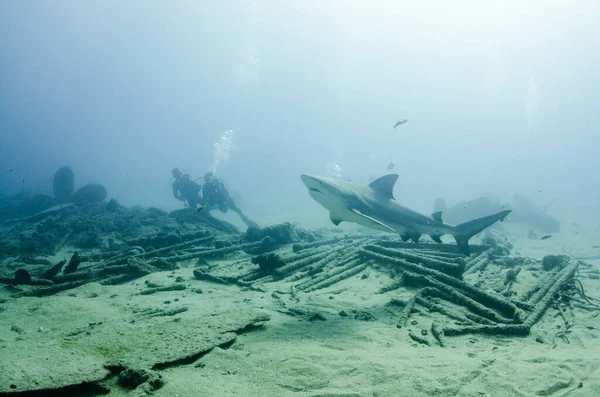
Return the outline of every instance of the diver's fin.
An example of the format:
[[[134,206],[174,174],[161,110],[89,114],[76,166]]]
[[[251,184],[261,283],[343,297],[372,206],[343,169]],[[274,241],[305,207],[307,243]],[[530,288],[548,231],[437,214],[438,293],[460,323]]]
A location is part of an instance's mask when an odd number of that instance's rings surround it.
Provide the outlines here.
[[[512,210],[506,210],[495,214],[475,219],[461,224],[454,227],[453,235],[459,248],[460,252],[466,255],[470,255],[470,250],[468,244],[469,239],[481,231],[490,226],[497,221],[502,221]]]
[[[432,218],[437,221],[441,223],[443,223],[442,216],[442,211],[437,211],[431,214],[431,218]]]
[[[350,211],[360,218],[362,218],[362,221],[365,221],[370,224],[371,227],[378,230],[386,232],[390,232],[395,233],[395,231],[391,228],[383,223],[371,217],[370,217],[355,209],[351,209]]]
[[[396,200],[393,196],[393,192],[394,186],[399,176],[398,174],[388,174],[377,179],[369,184],[372,189],[378,193],[389,199]]]

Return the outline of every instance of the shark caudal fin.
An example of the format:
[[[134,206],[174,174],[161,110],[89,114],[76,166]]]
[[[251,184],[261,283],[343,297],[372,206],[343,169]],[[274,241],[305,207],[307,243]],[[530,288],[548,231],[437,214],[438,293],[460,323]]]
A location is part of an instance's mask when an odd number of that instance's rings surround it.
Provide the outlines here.
[[[486,228],[498,221],[503,221],[506,216],[512,211],[510,210],[507,210],[491,215],[475,219],[458,225],[454,227],[454,232],[452,233],[458,246],[460,252],[466,255],[470,255],[470,250],[468,244],[469,239]]]

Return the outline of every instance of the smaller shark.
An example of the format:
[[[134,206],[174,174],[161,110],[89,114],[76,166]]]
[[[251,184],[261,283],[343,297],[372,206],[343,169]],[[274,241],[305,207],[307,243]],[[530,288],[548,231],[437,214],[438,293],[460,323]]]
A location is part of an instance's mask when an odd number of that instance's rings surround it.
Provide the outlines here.
[[[453,235],[461,253],[466,255],[470,254],[468,243],[469,239],[497,221],[502,221],[511,211],[507,210],[472,220],[455,226],[443,223],[441,210],[428,217],[401,205],[394,198],[393,191],[398,175],[390,174],[383,176],[366,186],[340,180],[303,174],[300,178],[307,187],[312,198],[330,211],[330,219],[337,226],[343,221],[351,222],[377,230],[399,234],[403,241],[412,240],[417,244],[422,234],[428,234],[435,242],[442,243],[441,236],[447,234]]]

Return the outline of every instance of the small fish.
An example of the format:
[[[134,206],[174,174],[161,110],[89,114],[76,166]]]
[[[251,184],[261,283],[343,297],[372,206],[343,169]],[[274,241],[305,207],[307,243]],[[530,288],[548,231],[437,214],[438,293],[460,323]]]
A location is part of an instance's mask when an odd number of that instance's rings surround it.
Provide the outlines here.
[[[25,183],[25,179],[22,179],[22,183]]]
[[[409,120],[404,119],[406,120],[401,120],[397,121],[395,125],[394,124],[394,129],[396,129],[396,127],[406,123]]]
[[[14,169],[10,169],[9,172],[14,172]]]
[[[551,235],[545,235],[541,237],[540,236],[540,240],[545,240],[553,236]]]
[[[387,167],[388,170],[390,170],[394,169],[395,166],[393,162],[390,162]]]
[[[205,205],[200,205],[202,206],[198,207],[197,212],[200,212],[206,209],[208,207]]]

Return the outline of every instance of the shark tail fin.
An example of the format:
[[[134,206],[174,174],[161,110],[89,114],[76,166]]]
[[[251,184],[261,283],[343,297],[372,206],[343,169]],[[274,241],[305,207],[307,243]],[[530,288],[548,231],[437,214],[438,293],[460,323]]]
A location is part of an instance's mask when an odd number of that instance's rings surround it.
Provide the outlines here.
[[[454,232],[452,233],[458,246],[460,252],[466,255],[470,255],[470,251],[468,243],[469,239],[497,221],[503,221],[506,216],[512,211],[507,210],[495,214],[475,219],[458,225],[454,227]]]

